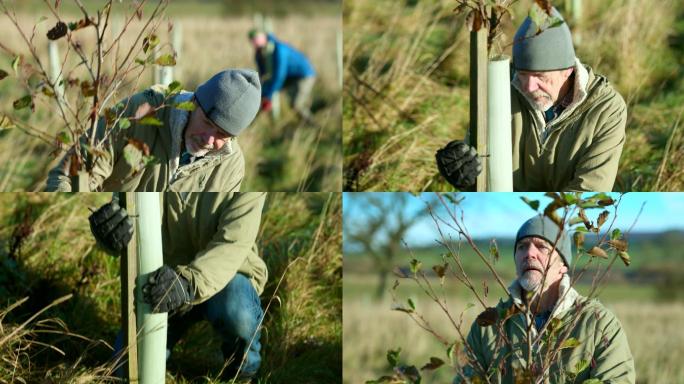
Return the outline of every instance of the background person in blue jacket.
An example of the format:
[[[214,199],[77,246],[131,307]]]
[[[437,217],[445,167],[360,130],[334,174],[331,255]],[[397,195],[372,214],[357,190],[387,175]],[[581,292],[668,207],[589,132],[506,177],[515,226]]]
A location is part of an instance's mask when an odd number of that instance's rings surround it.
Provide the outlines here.
[[[248,34],[250,40],[255,49],[255,57],[262,83],[262,95],[261,110],[265,112],[271,110],[273,94],[285,88],[290,96],[291,104],[294,110],[305,120],[310,121],[311,117],[310,107],[312,90],[314,85],[316,72],[305,55],[287,44],[277,39],[273,35],[257,29],[251,29]]]

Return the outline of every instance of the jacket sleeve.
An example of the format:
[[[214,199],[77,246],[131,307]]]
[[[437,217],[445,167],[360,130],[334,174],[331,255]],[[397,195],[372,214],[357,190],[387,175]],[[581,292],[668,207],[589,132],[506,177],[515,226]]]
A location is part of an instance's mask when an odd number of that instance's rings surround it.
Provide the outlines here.
[[[194,260],[188,265],[176,267],[177,271],[184,277],[189,280],[194,288],[195,298],[192,304],[198,304],[207,300],[226,286],[235,275],[251,253],[255,251],[255,241],[260,225],[262,211],[265,199],[265,193],[236,193],[225,205],[221,212],[216,233],[204,249],[196,255]]]
[[[630,350],[626,336],[618,319],[609,311],[605,311],[601,319],[598,321],[595,344],[595,350],[592,362],[590,376],[600,380],[604,383],[609,384],[635,384],[635,370],[633,357]]]
[[[110,139],[106,139],[99,151],[88,180],[89,190],[79,192],[97,191],[104,181],[112,173],[114,158],[114,154]],[[73,190],[69,173],[72,155],[75,151],[75,147],[71,148],[54,168],[49,171],[45,192],[72,192]],[[81,146],[81,158],[87,161],[93,155],[84,148],[88,145],[88,140],[85,135],[80,138]],[[96,141],[100,141],[104,136],[105,129],[104,118],[99,118],[96,134]]]
[[[485,357],[482,344],[482,329],[474,322],[472,325],[466,341],[468,347],[464,347],[464,352],[466,355],[469,362],[463,366],[460,371],[453,380],[453,384],[468,383],[472,382],[476,377],[481,376],[479,370],[470,363],[470,361],[476,360],[479,365],[485,369],[488,369],[489,363]]]
[[[278,45],[274,51],[273,58],[273,72],[270,77],[263,85],[263,98],[271,99],[274,93],[282,89],[287,76],[288,54],[286,47],[282,45]]]
[[[625,139],[625,129],[627,117],[627,110],[624,100],[618,95],[610,102],[610,106],[603,111],[597,119],[596,136],[578,164],[573,178],[565,189],[572,191],[611,191],[617,175],[618,165]]]

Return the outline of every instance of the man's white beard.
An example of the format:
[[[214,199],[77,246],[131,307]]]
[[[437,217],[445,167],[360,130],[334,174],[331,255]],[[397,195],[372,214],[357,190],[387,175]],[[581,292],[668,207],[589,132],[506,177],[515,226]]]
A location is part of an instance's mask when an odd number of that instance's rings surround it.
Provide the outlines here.
[[[191,138],[186,138],[186,149],[188,153],[195,157],[202,157],[206,155],[212,149],[205,148],[195,149],[195,147],[194,143]]]
[[[549,95],[545,93],[543,94],[549,96],[549,98],[545,101],[541,103],[536,100],[533,96],[523,91],[523,95],[533,108],[539,111],[543,112],[547,110],[553,106],[553,102]]]
[[[525,291],[529,292],[533,292],[537,290],[541,285],[541,280],[530,275],[533,273],[537,273],[532,271],[528,271],[521,276],[518,280],[521,286]]]

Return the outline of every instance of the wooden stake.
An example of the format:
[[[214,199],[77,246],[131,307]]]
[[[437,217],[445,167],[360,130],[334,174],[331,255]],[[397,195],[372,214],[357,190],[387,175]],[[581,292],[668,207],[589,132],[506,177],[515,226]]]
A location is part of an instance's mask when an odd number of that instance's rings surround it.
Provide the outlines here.
[[[72,189],[73,192],[90,192],[89,185],[89,175],[87,171],[80,171],[74,176],[70,176]]]
[[[121,322],[124,335],[123,351],[127,351],[127,359],[125,359],[124,370],[129,383],[138,383],[138,363],[136,313],[134,303],[135,292],[134,291],[137,272],[137,245],[136,236],[133,236],[128,245],[126,252],[121,258]],[[120,193],[119,204],[127,211],[129,216],[134,217],[137,213],[135,203],[135,197],[133,192],[125,193]]]
[[[482,170],[477,178],[476,189],[478,192],[487,191],[487,161],[488,157],[487,142],[487,63],[488,59],[487,38],[488,31],[484,27],[476,32],[471,32],[470,41],[470,125],[469,134],[471,146],[475,147],[480,158],[482,166]]]

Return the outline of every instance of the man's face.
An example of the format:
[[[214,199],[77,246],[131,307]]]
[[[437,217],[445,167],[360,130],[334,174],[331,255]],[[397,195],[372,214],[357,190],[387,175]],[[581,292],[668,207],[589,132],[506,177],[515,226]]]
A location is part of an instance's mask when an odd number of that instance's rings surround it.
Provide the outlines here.
[[[559,97],[560,92],[563,85],[573,72],[573,68],[563,70],[542,72],[517,71],[517,76],[520,81],[522,93],[536,110],[545,111],[555,104]]]
[[[515,261],[518,280],[523,288],[527,291],[534,291],[540,288],[543,279],[544,273],[547,273],[544,288],[549,286],[561,279],[563,275],[568,270],[559,254],[555,249],[552,253],[552,244],[541,238],[535,237],[528,237],[518,241],[515,251]],[[548,272],[544,272],[548,268]]]
[[[189,121],[185,130],[184,137],[186,148],[193,156],[203,156],[212,151],[220,150],[232,136],[214,124],[204,113],[201,107],[196,102],[196,107],[191,114]]]
[[[267,37],[265,33],[256,33],[252,39],[251,40],[252,46],[256,49],[264,47],[267,43]]]

